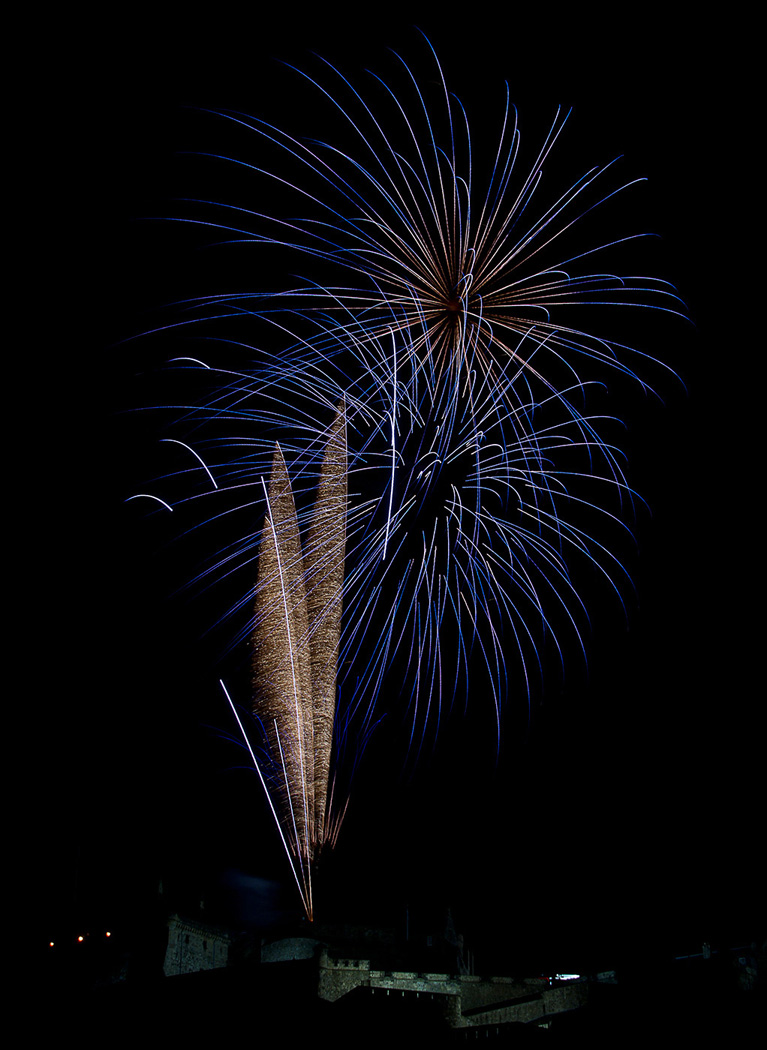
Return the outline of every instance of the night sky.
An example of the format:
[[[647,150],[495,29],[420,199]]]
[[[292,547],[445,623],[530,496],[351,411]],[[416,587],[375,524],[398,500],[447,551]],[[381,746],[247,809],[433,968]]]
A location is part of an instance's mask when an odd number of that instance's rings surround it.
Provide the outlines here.
[[[628,477],[652,509],[637,516],[638,553],[628,555],[637,595],[626,592],[628,619],[602,591],[595,598],[587,667],[572,651],[564,679],[553,666],[533,693],[531,715],[519,690],[508,701],[500,758],[481,696],[470,696],[470,715],[450,719],[434,753],[402,775],[404,726],[395,712],[365,759],[337,854],[320,875],[327,902],[374,921],[400,921],[405,907],[449,906],[481,963],[570,968],[696,950],[705,939],[724,945],[754,938],[759,928],[756,847],[760,799],[754,611],[756,485],[749,484],[747,424],[755,339],[737,326],[743,303],[734,303],[743,205],[733,155],[741,138],[736,103],[745,86],[732,78],[736,63],[711,62],[713,31],[628,16],[600,26],[544,15],[506,26],[422,18],[449,82],[467,109],[475,141],[496,131],[507,79],[529,143],[546,134],[558,103],[575,109],[555,154],[573,173],[623,152],[626,172],[650,179],[620,205],[622,217],[662,236],[640,259],[646,271],[676,283],[693,323],[660,316],[640,321],[642,348],[668,363],[682,379],[651,370],[664,404],[617,385],[613,410],[627,421]],[[203,249],[204,234],[153,218],[177,214],[175,198],[206,192],[227,198],[226,169],[202,169],[184,151],[207,150],[216,133],[201,108],[223,107],[311,126],[312,110],[276,58],[308,67],[311,50],[338,62],[360,82],[366,67],[390,72],[389,45],[431,72],[424,46],[408,20],[285,20],[211,26],[127,22],[112,18],[91,50],[70,22],[51,53],[47,136],[35,178],[46,229],[36,264],[45,267],[29,384],[43,409],[35,436],[30,535],[36,569],[29,642],[31,779],[45,786],[45,804],[32,803],[36,859],[18,862],[38,880],[36,935],[88,926],[151,927],[159,880],[172,907],[189,908],[202,896],[230,920],[294,907],[287,870],[254,775],[236,769],[240,755],[217,735],[231,726],[218,684],[216,638],[202,638],[210,605],[174,592],[208,552],[173,540],[174,523],[124,499],[137,491],[158,490],[157,419],[134,410],[150,403],[167,346],[133,336],[157,324],[161,306],[230,279],[258,288],[259,263],[244,283],[223,249]],[[252,887],[235,901],[232,885]]]

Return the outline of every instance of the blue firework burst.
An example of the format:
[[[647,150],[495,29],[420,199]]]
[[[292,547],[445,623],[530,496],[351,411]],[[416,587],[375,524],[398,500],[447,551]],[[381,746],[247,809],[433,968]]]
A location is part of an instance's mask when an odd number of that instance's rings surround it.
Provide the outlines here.
[[[605,424],[590,411],[590,390],[609,368],[641,384],[641,352],[573,320],[579,307],[633,307],[679,314],[684,308],[665,281],[608,272],[609,252],[643,234],[588,241],[589,217],[637,180],[618,181],[615,162],[591,168],[553,194],[547,179],[568,114],[559,111],[532,160],[524,162],[517,116],[507,94],[490,158],[478,174],[468,116],[449,88],[432,50],[438,85],[436,102],[428,99],[408,65],[395,55],[397,87],[374,75],[377,106],[327,62],[317,77],[296,71],[327,103],[339,129],[339,141],[300,139],[264,121],[231,111],[217,116],[245,134],[246,153],[215,156],[253,179],[255,208],[198,200],[207,217],[182,220],[206,223],[229,241],[245,241],[281,260],[287,250],[310,273],[275,290],[226,293],[189,301],[174,331],[200,332],[249,364],[211,368],[199,358],[183,361],[209,379],[208,395],[181,415],[177,424],[205,489],[180,498],[203,501],[200,519],[232,522],[232,536],[194,580],[205,585],[238,577],[242,590],[226,612],[233,642],[245,642],[253,632],[252,593],[265,485],[278,439],[296,492],[299,522],[305,525],[329,427],[340,399],[346,402],[350,499],[341,655],[344,732],[366,739],[381,713],[381,695],[401,695],[408,710],[411,753],[416,756],[445,709],[481,667],[499,737],[509,666],[520,667],[529,680],[543,635],[558,648],[563,628],[580,640],[587,602],[572,566],[586,565],[620,596],[627,575],[605,538],[633,500],[617,450],[603,435]],[[241,532],[234,526],[245,514],[252,524]]]

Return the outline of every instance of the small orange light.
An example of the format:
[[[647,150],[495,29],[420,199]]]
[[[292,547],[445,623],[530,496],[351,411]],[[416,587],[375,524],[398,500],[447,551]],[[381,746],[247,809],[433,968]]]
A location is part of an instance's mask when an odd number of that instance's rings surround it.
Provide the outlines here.
[[[83,942],[84,938],[82,935],[79,935],[77,939],[78,941],[79,942]]]
[[[105,935],[107,938],[111,937],[111,933],[110,931],[106,931]]]
[[[54,942],[52,941],[49,942],[49,947],[54,947]]]

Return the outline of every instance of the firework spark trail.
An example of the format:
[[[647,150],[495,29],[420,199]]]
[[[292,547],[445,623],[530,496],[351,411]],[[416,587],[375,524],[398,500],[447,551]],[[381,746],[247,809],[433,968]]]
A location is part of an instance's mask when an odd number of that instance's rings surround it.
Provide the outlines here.
[[[312,726],[307,714],[311,704],[311,691],[306,643],[308,629],[303,561],[292,492],[282,452],[277,444],[269,490],[265,495],[268,508],[261,546],[257,586],[258,608],[253,638],[254,689],[258,698],[258,711],[267,726],[271,752],[280,755],[285,766],[286,795],[283,804],[295,828],[297,855],[302,861],[310,857],[310,841],[313,810]]]
[[[391,433],[392,467],[391,480],[389,491],[389,497],[383,555],[385,561],[388,544],[395,484],[396,466],[396,437],[397,415],[397,357],[396,342],[392,332],[392,353],[393,361],[392,394]]]
[[[253,713],[265,729],[264,749],[269,766],[278,771],[270,801],[284,828],[300,873],[307,915],[313,916],[311,867],[335,825],[326,818],[337,688],[336,677],[341,628],[347,509],[346,407],[341,400],[325,442],[318,487],[305,549],[301,542],[292,485],[279,443],[275,445],[269,489],[262,478],[267,511],[261,535],[252,645]]]
[[[416,757],[460,685],[483,665],[499,746],[502,702],[513,657],[526,682],[542,662],[540,635],[563,657],[559,633],[572,630],[582,650],[586,607],[571,567],[582,562],[619,595],[627,572],[599,530],[625,526],[618,514],[635,503],[616,447],[600,435],[610,418],[584,408],[605,367],[650,389],[636,374],[633,360],[654,360],[617,340],[572,326],[571,309],[580,305],[632,306],[681,314],[680,302],[666,281],[590,270],[596,255],[645,235],[619,236],[590,246],[569,242],[593,212],[641,179],[610,185],[616,162],[594,166],[544,201],[545,173],[571,114],[558,111],[528,170],[521,172],[521,133],[508,95],[484,190],[478,194],[468,115],[452,95],[435,55],[440,111],[433,113],[410,67],[396,55],[412,101],[374,74],[391,114],[379,116],[347,78],[325,62],[338,91],[298,70],[332,107],[350,139],[334,144],[293,137],[270,124],[233,111],[218,114],[262,147],[257,162],[209,153],[294,196],[308,211],[303,218],[203,201],[217,212],[205,224],[235,240],[290,250],[319,269],[315,275],[277,293],[222,294],[189,301],[182,331],[214,331],[220,346],[252,352],[255,364],[246,369],[199,369],[216,385],[206,404],[185,407],[188,427],[236,423],[246,436],[218,436],[203,455],[185,441],[219,490],[192,499],[245,496],[240,505],[252,509],[254,482],[271,472],[265,528],[260,548],[255,625],[254,685],[278,698],[258,703],[265,726],[277,718],[288,782],[282,820],[296,820],[296,851],[309,864],[316,845],[336,838],[348,796],[329,757],[337,668],[344,666],[343,739],[367,741],[380,716],[379,699],[388,675],[409,706],[411,748]],[[198,583],[235,574],[251,580],[255,543],[251,527],[214,556]],[[250,323],[266,328],[256,344],[241,329]],[[281,634],[288,648],[276,656],[267,652]],[[278,596],[276,559],[288,568]],[[617,515],[604,504],[608,489],[616,493]],[[293,723],[277,711],[293,698]],[[239,618],[249,599],[241,598],[229,612]],[[261,156],[271,149],[278,158],[274,171]]]
[[[249,739],[236,708],[224,683],[220,680],[221,687],[237,722],[245,745],[249,753],[265,794],[282,842],[302,900],[306,911],[310,913],[310,906],[305,887],[299,877],[292,852],[289,846],[282,829],[282,823],[274,806],[271,794],[268,789],[258,761],[257,760]]]
[[[343,584],[345,559],[347,508],[347,485],[346,406],[341,401],[329,434],[320,471],[320,479],[304,558],[310,650],[313,712],[315,814],[314,819],[314,842],[322,845],[329,782],[337,686],[337,666],[341,632]]]

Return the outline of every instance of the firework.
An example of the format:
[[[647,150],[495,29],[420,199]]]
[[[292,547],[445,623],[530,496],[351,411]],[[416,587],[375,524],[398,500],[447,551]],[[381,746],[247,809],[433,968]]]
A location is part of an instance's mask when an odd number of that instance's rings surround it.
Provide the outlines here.
[[[573,309],[585,304],[647,307],[678,313],[674,292],[661,280],[614,275],[594,265],[601,254],[638,234],[577,246],[581,220],[635,181],[614,185],[612,164],[594,167],[551,197],[544,193],[553,150],[569,116],[559,112],[530,166],[523,167],[517,115],[508,98],[481,189],[464,108],[449,94],[439,64],[440,102],[431,109],[409,67],[400,58],[405,94],[374,78],[386,112],[379,114],[339,72],[324,64],[335,90],[301,73],[340,115],[347,137],[341,145],[299,140],[260,120],[232,112],[219,115],[255,137],[257,159],[225,158],[292,194],[307,211],[303,218],[217,206],[211,223],[235,240],[292,251],[316,269],[316,276],[277,293],[222,295],[192,302],[184,326],[236,326],[220,339],[252,349],[253,364],[246,369],[206,371],[217,383],[208,401],[191,414],[194,425],[239,422],[247,434],[194,445],[217,489],[207,499],[242,490],[267,510],[259,549],[255,620],[238,626],[235,638],[253,637],[254,710],[263,725],[273,782],[280,782],[280,818],[305,866],[338,821],[325,810],[339,666],[345,693],[335,738],[366,740],[380,713],[382,690],[405,697],[414,758],[456,693],[480,667],[485,678],[498,740],[509,665],[521,666],[525,679],[539,661],[538,640],[544,634],[558,650],[562,624],[579,636],[584,604],[571,565],[584,562],[617,593],[624,570],[599,533],[633,500],[614,448],[600,436],[601,423],[587,410],[589,387],[608,367],[636,380],[637,350],[573,324]],[[217,556],[203,576],[238,573],[252,580],[254,547],[251,530]],[[240,334],[242,324],[260,326],[258,339]],[[266,151],[277,152],[276,169],[266,167]],[[241,598],[230,611],[235,620],[248,603]]]
[[[346,454],[344,405],[340,405],[331,428],[321,467],[319,486],[304,554],[302,548],[294,497],[285,461],[279,444],[275,448],[260,548],[256,588],[255,625],[252,638],[253,714],[264,726],[271,783],[291,850],[300,871],[304,900],[311,913],[311,863],[326,839],[325,821],[336,699],[336,670],[341,624],[346,526]]]

